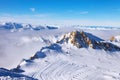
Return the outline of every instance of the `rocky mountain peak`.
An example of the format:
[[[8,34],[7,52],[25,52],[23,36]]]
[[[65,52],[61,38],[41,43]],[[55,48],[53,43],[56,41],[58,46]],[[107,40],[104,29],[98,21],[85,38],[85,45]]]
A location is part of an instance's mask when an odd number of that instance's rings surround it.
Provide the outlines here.
[[[68,43],[72,44],[72,45],[77,47],[78,48],[88,48],[89,47],[95,49],[103,49],[107,51],[116,51],[114,50],[120,51],[120,48],[117,46],[113,44],[103,40],[104,39],[101,39],[89,33],[82,31],[73,31],[71,32],[66,34],[62,36],[60,40],[57,41],[57,43],[62,43],[60,44],[64,43]]]

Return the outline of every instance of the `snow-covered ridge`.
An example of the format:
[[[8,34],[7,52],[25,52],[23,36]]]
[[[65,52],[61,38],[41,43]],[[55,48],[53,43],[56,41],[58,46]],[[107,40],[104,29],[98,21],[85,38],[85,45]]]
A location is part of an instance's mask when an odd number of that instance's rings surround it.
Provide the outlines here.
[[[0,29],[12,30],[10,31],[12,32],[16,31],[29,30],[37,30],[35,31],[46,29],[57,29],[59,27],[46,26],[37,25],[27,24],[19,23],[10,22],[6,23],[1,23],[0,25]]]

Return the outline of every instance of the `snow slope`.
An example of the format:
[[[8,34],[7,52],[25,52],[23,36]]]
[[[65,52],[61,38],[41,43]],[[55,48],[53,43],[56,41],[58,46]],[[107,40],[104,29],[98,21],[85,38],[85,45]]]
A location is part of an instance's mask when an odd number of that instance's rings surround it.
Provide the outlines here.
[[[19,64],[15,70],[15,72],[17,72],[16,69],[19,70],[23,70],[22,74],[28,75],[31,77],[36,78],[40,80],[120,80],[120,67],[119,69],[120,63],[119,65],[120,57],[120,49],[115,51],[108,51],[104,50],[104,47],[101,51],[101,47],[100,49],[96,49],[89,47],[90,48],[85,47],[79,48],[76,46],[74,46],[70,43],[68,43],[65,41],[70,39],[68,38],[66,39],[66,36],[64,37],[66,40],[63,40],[61,41],[66,43],[62,43],[56,42],[58,43],[52,43],[48,46],[43,47],[33,56],[26,60],[27,59],[21,60],[23,61]],[[96,36],[90,36],[89,34],[89,37],[98,41],[99,38],[94,37]],[[111,44],[110,46],[114,45],[115,44]],[[68,37],[70,35],[67,35]],[[81,39],[80,37],[79,39]],[[83,42],[84,44],[84,41]],[[14,69],[13,70],[14,72]]]
[[[8,67],[8,65],[15,65],[7,72],[11,72],[14,75],[13,73],[19,74],[26,75],[39,80],[120,80],[120,57],[119,44],[115,42],[111,42],[110,43],[109,38],[114,35],[119,35],[120,31],[119,29],[102,29],[104,30],[95,29],[97,30],[77,27],[61,27],[57,29],[52,28],[48,29],[49,27],[47,29],[39,30],[35,30],[27,29],[29,30],[23,29],[20,33],[17,29],[17,31],[10,32],[11,29],[6,30],[6,29],[1,28],[0,33],[0,54],[2,54],[0,62],[0,64],[6,64],[7,68],[11,68],[10,66]],[[76,31],[84,31],[85,36],[79,35],[78,38],[75,36],[70,37],[70,33]],[[103,43],[107,44],[111,44],[110,45],[111,50],[106,50],[107,46],[102,46]],[[72,41],[80,45],[82,44],[82,47],[78,47],[70,42],[72,39],[76,39]],[[99,42],[100,44],[99,46],[103,48],[92,48],[99,45],[95,45],[94,41],[95,39],[95,42]],[[89,43],[89,41],[90,39],[90,45],[85,43]],[[117,49],[113,47],[117,45]],[[93,47],[89,46],[93,44]],[[4,73],[6,71],[0,71]],[[14,68],[13,67],[17,66],[18,67]],[[6,77],[1,77],[4,78],[8,78]]]
[[[48,37],[45,37],[46,34],[45,33],[46,31],[50,31],[53,30],[53,31],[57,29],[56,27],[46,26],[41,26],[45,29],[35,30],[33,30],[30,28],[28,26],[26,30],[26,25],[30,25],[28,24],[12,23],[2,23],[4,24],[0,24],[1,25],[0,28],[0,56],[1,54],[0,59],[0,67],[3,67],[9,69],[15,67],[16,67],[16,66],[19,62],[21,60],[24,58],[28,58],[37,51],[44,45],[45,45],[49,42]],[[23,28],[11,29],[6,29],[5,26],[9,27],[11,27],[5,24],[13,25],[11,24],[18,25],[19,25]],[[32,25],[32,28],[36,28],[37,27]],[[13,30],[12,32],[10,31]],[[18,27],[17,25],[16,27]]]

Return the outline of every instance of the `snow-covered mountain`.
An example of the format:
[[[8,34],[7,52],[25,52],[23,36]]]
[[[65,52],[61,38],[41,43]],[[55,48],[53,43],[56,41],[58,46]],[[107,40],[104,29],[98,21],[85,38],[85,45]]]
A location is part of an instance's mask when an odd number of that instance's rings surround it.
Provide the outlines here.
[[[33,48],[38,48],[39,50],[34,53],[33,56],[21,60],[19,64],[14,68],[7,70],[7,73],[9,73],[13,75],[15,74],[22,75],[22,76],[27,75],[27,77],[40,80],[120,80],[120,49],[120,45],[116,42],[112,42],[108,41],[109,37],[114,34],[115,35],[119,33],[120,31],[118,30],[100,30],[86,29],[82,29],[74,27],[70,27],[54,29],[54,26],[51,31],[51,27],[47,27],[50,29],[40,30],[38,31],[34,30],[17,32],[9,33],[9,35],[4,33],[4,37],[0,38],[4,42],[3,38],[7,37],[10,43],[17,40],[19,40],[18,41],[13,48],[12,50],[16,49],[16,44],[21,43],[21,37],[27,37],[27,40],[26,38],[22,39],[23,42],[29,46],[30,51],[29,52],[33,51]],[[34,38],[30,38],[32,37],[36,37],[35,41],[37,37],[37,46],[32,44],[34,43],[35,44]],[[6,74],[6,70],[2,69],[0,70],[2,73]],[[25,48],[23,44],[18,47]],[[1,78],[1,79],[8,78],[8,76],[6,76]],[[8,37],[12,37],[10,36],[15,36],[11,38],[13,41],[9,38]],[[26,80],[25,77],[23,78]],[[113,33],[110,32],[112,31]],[[11,54],[13,53],[8,53]]]
[[[97,37],[91,34],[81,31],[73,31],[73,32],[63,35],[63,37],[55,43],[53,43],[48,46],[43,47],[39,50],[41,51],[36,52],[34,56],[33,56],[28,59],[23,59],[17,67],[17,68],[12,69],[13,72],[18,72],[19,74],[19,70],[23,70],[20,73],[27,75],[28,75],[31,77],[36,78],[40,80],[119,80],[120,78],[120,72],[119,74],[120,67],[119,69],[120,64],[118,64],[120,59],[114,55],[113,56],[109,54],[115,54],[120,56],[119,54],[120,48],[115,45],[108,43]],[[115,51],[116,52],[111,52],[111,51]],[[114,65],[116,66],[111,66]]]
[[[57,27],[48,26],[34,25],[29,24],[17,23],[9,22],[5,22],[7,23],[1,23],[0,25],[0,29],[6,29],[11,31],[12,32],[16,31],[29,30],[37,30],[35,31],[46,29],[57,29]]]

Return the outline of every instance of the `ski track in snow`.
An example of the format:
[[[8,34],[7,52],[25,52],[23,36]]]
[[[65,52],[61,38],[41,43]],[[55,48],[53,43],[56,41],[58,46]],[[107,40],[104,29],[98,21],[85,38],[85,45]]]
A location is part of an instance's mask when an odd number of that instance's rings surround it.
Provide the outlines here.
[[[95,67],[87,66],[86,64],[80,65],[78,65],[74,63],[69,63],[68,61],[56,60],[58,61],[50,62],[51,63],[47,62],[46,65],[41,65],[43,66],[37,65],[40,67],[35,67],[39,69],[37,71],[32,77],[36,78],[40,80],[120,80],[120,75],[119,75],[115,73],[114,74],[116,75],[113,75],[111,71],[108,69],[109,70],[105,69],[102,69],[98,67],[99,68]],[[28,74],[29,76],[29,73]]]

